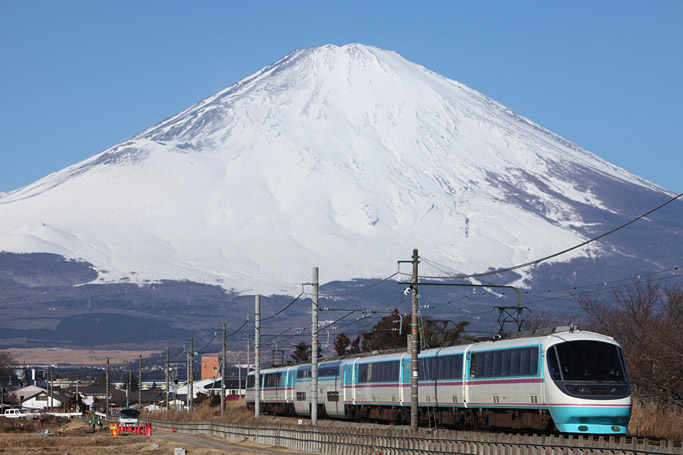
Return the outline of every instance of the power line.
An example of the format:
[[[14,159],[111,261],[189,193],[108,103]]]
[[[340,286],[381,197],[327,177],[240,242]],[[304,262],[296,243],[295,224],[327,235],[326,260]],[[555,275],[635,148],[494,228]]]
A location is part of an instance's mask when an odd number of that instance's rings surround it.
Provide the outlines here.
[[[625,278],[569,288],[554,289],[534,291],[525,291],[525,295],[546,293],[563,292],[570,292],[568,294],[540,299],[524,303],[528,305],[556,300],[560,300],[572,298],[575,293],[571,291],[580,291],[584,289],[589,289],[583,293],[593,293],[613,290],[632,285],[634,279],[641,280],[646,278],[654,282],[681,277],[683,273],[677,273],[681,267],[674,267],[669,269],[638,275],[635,277]],[[466,295],[457,299],[425,308],[427,310],[435,309],[461,301],[470,297],[472,295]],[[672,275],[656,278],[650,278],[664,273],[673,273]],[[590,288],[601,287],[598,289],[590,289]],[[502,296],[507,294],[503,291]],[[623,283],[625,284],[615,285],[618,283]],[[475,313],[479,315],[485,313]]]
[[[510,267],[497,269],[491,271],[472,274],[466,274],[443,276],[419,276],[419,278],[436,279],[442,279],[446,278],[455,279],[460,279],[475,278],[509,272],[522,268],[538,264],[545,261],[549,260],[589,244],[605,237],[621,229],[626,227],[635,222],[660,209],[683,196],[683,192],[647,212],[625,223],[598,236],[576,245],[545,257],[521,264]],[[412,275],[404,272],[397,272],[403,275]]]
[[[332,297],[337,297],[349,295],[357,293],[362,292],[378,285],[396,276],[399,272],[397,271],[391,275],[376,282],[372,284],[356,290],[350,291],[343,293],[333,294],[329,294],[319,293],[319,296]]]
[[[605,287],[601,289],[597,289],[586,291],[581,292],[581,294],[593,294],[593,293],[609,291],[630,286],[634,283],[618,285],[618,286]],[[570,297],[574,298],[574,294],[568,294],[562,296],[552,297],[537,300],[525,303],[528,305],[545,302],[548,301],[565,299]],[[678,274],[669,276],[652,279],[648,280],[651,282],[657,282],[665,280],[679,277],[683,276],[683,274]]]
[[[304,294],[303,290],[295,299],[275,314],[265,318],[261,318],[261,322],[274,318],[282,313],[290,307],[297,301],[298,301],[300,297],[304,295]]]
[[[548,292],[572,291],[576,291],[581,289],[599,286],[605,286],[611,284],[627,281],[632,282],[634,278],[639,279],[647,278],[656,275],[664,273],[675,272],[679,270],[679,267],[675,267],[664,270],[657,271],[646,274],[640,274],[635,277],[632,277],[609,281],[580,286],[576,286],[571,288],[566,288],[550,290],[526,291],[525,294],[535,294]]]

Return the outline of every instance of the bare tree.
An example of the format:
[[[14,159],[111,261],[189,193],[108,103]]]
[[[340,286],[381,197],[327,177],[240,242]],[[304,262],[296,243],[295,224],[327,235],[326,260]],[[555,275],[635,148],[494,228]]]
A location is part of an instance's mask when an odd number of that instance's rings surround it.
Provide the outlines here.
[[[648,280],[646,283],[635,281],[629,287],[612,292],[612,302],[608,303],[589,294],[580,294],[575,297],[588,315],[591,326],[594,330],[610,335],[622,345],[633,390],[639,397],[665,405],[683,406],[683,331],[683,290],[679,285],[663,289],[659,284]]]
[[[465,331],[466,327],[469,326],[469,322],[463,321],[455,322],[451,320],[432,320],[427,318],[423,318],[423,338],[424,342],[423,348],[437,347],[452,344],[460,339]]]
[[[11,373],[11,368],[16,362],[16,361],[9,351],[0,351],[0,382],[6,381]]]

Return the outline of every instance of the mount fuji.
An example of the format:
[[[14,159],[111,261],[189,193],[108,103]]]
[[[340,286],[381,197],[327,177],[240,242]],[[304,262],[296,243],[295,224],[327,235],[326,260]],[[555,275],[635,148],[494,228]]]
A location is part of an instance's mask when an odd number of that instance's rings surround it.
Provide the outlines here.
[[[295,51],[275,63],[113,147],[29,185],[0,195],[0,250],[9,253],[52,253],[91,264],[95,272],[86,283],[151,283],[166,280],[183,280],[219,286],[236,294],[294,294],[309,277],[312,266],[320,266],[322,281],[379,278],[396,272],[397,260],[409,258],[414,247],[434,262],[466,274],[523,263],[568,248],[627,221],[672,197],[671,193],[592,154],[478,92],[409,61],[394,52],[356,43],[338,47],[330,45]],[[678,201],[651,217],[598,242],[559,257],[543,267],[524,269],[507,278],[517,285],[532,287],[539,281],[557,283],[618,273],[619,277],[675,265],[681,256],[683,205]]]

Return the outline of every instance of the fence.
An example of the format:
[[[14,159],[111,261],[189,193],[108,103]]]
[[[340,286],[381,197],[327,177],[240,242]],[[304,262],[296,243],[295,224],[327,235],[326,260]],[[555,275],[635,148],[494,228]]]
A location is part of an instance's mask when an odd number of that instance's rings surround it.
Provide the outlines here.
[[[258,425],[209,422],[176,422],[149,420],[155,429],[185,433],[211,435],[238,441],[246,440],[261,444],[308,452],[338,455],[415,455],[448,454],[521,455],[598,455],[683,454],[682,446],[669,441],[652,441],[645,439],[609,436],[598,437],[579,435],[531,435],[488,433],[482,432],[420,429],[416,432],[401,428],[361,428],[350,425],[341,427],[277,425],[271,424]]]

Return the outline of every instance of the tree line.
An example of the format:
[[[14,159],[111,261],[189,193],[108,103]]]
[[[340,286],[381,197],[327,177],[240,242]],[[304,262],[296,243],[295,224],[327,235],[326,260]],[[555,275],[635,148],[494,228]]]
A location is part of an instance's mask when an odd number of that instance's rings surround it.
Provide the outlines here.
[[[635,397],[645,402],[655,403],[664,407],[683,408],[683,288],[679,285],[664,287],[660,283],[649,280],[645,282],[635,281],[628,287],[613,291],[610,298],[600,298],[588,293],[580,294],[575,296],[587,317],[587,328],[612,337],[622,345],[630,382]]]

